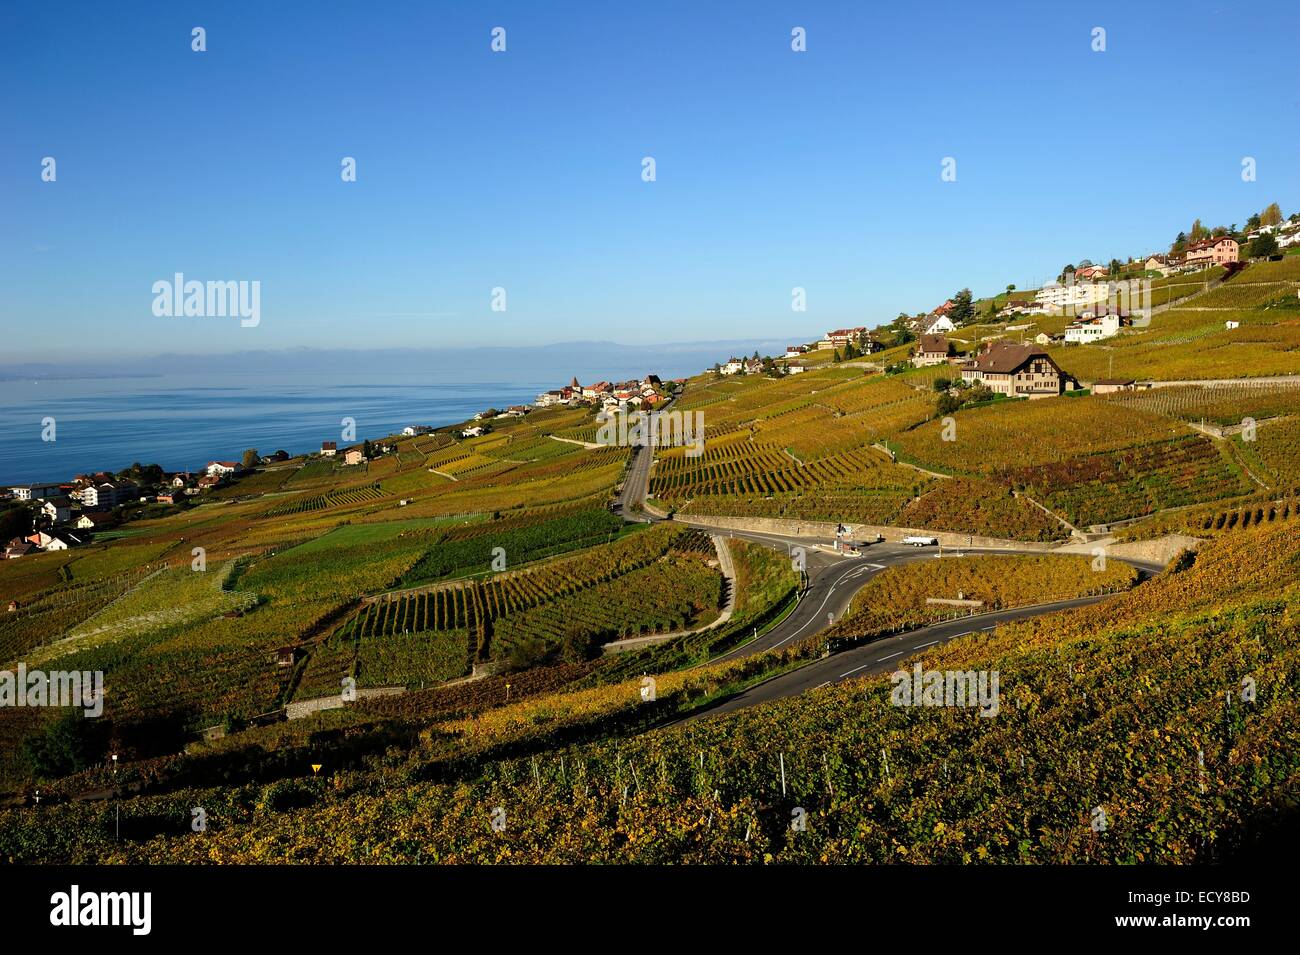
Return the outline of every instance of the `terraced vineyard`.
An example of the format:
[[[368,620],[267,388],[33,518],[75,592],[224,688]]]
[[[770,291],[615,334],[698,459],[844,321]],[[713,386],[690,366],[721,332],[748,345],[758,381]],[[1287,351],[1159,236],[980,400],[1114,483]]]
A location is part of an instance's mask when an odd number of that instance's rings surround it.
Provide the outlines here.
[[[59,586],[24,599],[17,610],[0,618],[0,661],[14,661],[37,646],[66,633],[124,595],[158,568],[144,565],[108,577]]]
[[[1300,416],[1262,422],[1257,428],[1253,442],[1245,439],[1245,434],[1237,434],[1232,439],[1234,448],[1242,455],[1253,473],[1275,487],[1300,485]]]
[[[985,535],[1025,541],[1048,541],[1065,539],[1070,531],[1052,516],[1022,497],[1016,496],[1006,484],[980,479],[953,479],[932,484],[926,492],[902,508],[891,522],[904,526],[972,535]]]
[[[301,498],[278,505],[268,510],[265,516],[274,517],[290,515],[336,507],[368,502],[382,498],[384,493],[378,484],[335,491],[324,494]]]
[[[757,444],[744,444],[706,452],[700,458],[691,458],[681,454],[663,457],[656,463],[651,482],[651,492],[655,497],[667,500],[714,494],[759,495],[786,493],[827,484],[846,483],[872,484],[871,476],[892,471],[892,465],[878,453],[865,450],[848,452],[802,464],[776,447]]]
[[[896,435],[887,442],[903,459],[947,472],[970,475],[990,475],[997,471],[1109,451],[1186,434],[1188,430],[1159,415],[1125,407],[1100,398],[1076,398],[1062,397],[1029,401],[1010,401],[962,411],[954,416],[953,440],[945,440],[946,429],[943,420],[932,421]]]
[[[700,560],[672,559],[624,575],[607,584],[554,600],[520,613],[505,616],[494,624],[494,654],[520,665],[529,665],[554,645],[574,661],[586,658],[593,647],[615,639],[684,630],[716,617],[722,597],[722,577]]]
[[[331,641],[332,646],[347,646],[378,637],[400,639],[409,634],[438,630],[462,631],[466,635],[465,660],[484,660],[516,650],[529,632],[550,650],[555,627],[568,618],[562,633],[594,645],[634,625],[637,613],[654,622],[695,620],[701,610],[687,611],[682,603],[709,599],[710,578],[720,587],[720,574],[706,565],[714,555],[709,535],[685,528],[663,526],[646,530],[595,551],[551,561],[530,569],[499,574],[489,580],[463,582],[395,593],[366,604]],[[509,639],[500,649],[492,636],[512,617],[547,606],[555,609],[540,609],[525,623],[505,624]],[[624,583],[623,579],[655,566],[657,570]],[[680,578],[683,588],[679,594],[671,578]]]
[[[1276,416],[1300,413],[1300,384],[1266,383],[1236,383],[1213,386],[1190,385],[1129,392],[1120,392],[1105,396],[1105,400],[1149,412],[1191,421],[1204,421],[1224,426],[1238,425],[1248,416],[1257,421]]]
[[[1247,493],[1252,487],[1228,457],[1207,438],[1199,435],[1187,435],[1180,438],[1151,442],[1122,450],[1080,457],[1061,463],[1039,465],[1000,472],[997,479],[1024,490],[1049,509],[1065,515],[1076,526],[1096,525],[1141,516],[1161,509],[1177,507]]]

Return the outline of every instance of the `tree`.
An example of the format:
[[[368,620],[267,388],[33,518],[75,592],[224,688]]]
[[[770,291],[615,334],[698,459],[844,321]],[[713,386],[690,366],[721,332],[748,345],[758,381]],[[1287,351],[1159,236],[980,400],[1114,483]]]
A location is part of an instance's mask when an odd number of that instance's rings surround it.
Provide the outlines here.
[[[842,356],[840,350],[836,349],[834,352],[833,359],[832,359],[834,363],[838,363],[842,361]]]
[[[1246,223],[1246,231],[1255,231],[1261,226],[1261,217],[1259,213],[1253,213],[1248,219]]]
[[[933,389],[937,392],[944,392],[948,390],[952,383],[950,379],[946,377],[936,377],[932,382]]]
[[[975,315],[972,292],[969,288],[964,288],[955,294],[952,299],[952,305],[948,312],[948,316],[955,325],[961,325],[971,320]]]
[[[1275,202],[1269,205],[1260,215],[1260,224],[1263,226],[1275,226],[1281,223],[1283,217],[1279,205]]]
[[[1009,295],[1016,290],[1016,284],[1008,284],[1006,287],[1006,293]]]
[[[1194,243],[1207,237],[1208,231],[1202,224],[1200,218],[1194,220],[1189,236],[1189,240]]]
[[[129,467],[117,472],[116,478],[124,480],[130,480],[139,484],[162,483],[164,472],[160,465],[156,464],[144,465],[137,461]]]
[[[365,439],[363,443],[362,453],[364,458],[368,461],[373,455],[373,447],[369,439]]]
[[[1263,233],[1252,239],[1247,245],[1247,255],[1251,258],[1262,258],[1276,254],[1279,250],[1278,244],[1274,236],[1270,233]]]
[[[1183,232],[1179,232],[1176,238],[1170,248],[1170,254],[1178,254],[1184,251],[1188,243],[1188,238],[1187,234]]]
[[[48,724],[42,734],[27,737],[23,744],[25,755],[33,773],[39,778],[50,779],[61,777],[91,767],[103,752],[104,740],[95,720],[86,719],[82,712],[76,710]]]
[[[1073,264],[1067,263],[1063,268],[1058,276],[1058,282],[1063,283],[1067,282],[1067,276],[1072,276],[1076,269]]]
[[[844,352],[844,360],[851,360],[858,357],[858,352],[852,341],[845,343]]]
[[[937,403],[937,411],[939,415],[949,415],[954,413],[959,410],[963,403],[962,398],[956,395],[945,392],[939,396]]]
[[[1108,270],[1110,275],[1114,277],[1118,277],[1123,269],[1123,264],[1117,258],[1113,258],[1110,261]]]
[[[244,451],[242,457],[242,466],[246,469],[252,469],[260,462],[260,456],[257,449],[250,448]]]

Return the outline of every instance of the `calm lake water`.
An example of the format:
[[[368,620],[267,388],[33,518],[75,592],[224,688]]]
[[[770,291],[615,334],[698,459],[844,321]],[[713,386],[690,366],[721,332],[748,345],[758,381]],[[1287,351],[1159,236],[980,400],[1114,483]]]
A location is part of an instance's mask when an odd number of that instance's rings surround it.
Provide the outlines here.
[[[199,470],[210,460],[237,460],[247,447],[266,454],[282,448],[292,454],[318,450],[322,440],[339,440],[342,417],[355,418],[357,440],[389,434],[412,424],[443,425],[461,421],[488,407],[530,403],[540,391],[560,386],[558,382],[533,382],[436,384],[417,374],[348,375],[295,374],[224,376],[220,386],[196,387],[189,376],[0,382],[0,484],[68,480],[78,473],[95,470],[118,470],[136,461],[159,464],[166,470]],[[56,441],[42,441],[42,418],[55,418]]]

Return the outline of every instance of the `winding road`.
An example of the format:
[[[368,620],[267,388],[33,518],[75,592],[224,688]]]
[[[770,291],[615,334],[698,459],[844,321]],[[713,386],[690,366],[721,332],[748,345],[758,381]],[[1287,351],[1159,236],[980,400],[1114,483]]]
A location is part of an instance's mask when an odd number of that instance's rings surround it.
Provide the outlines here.
[[[742,531],[716,532],[729,537],[755,542],[792,555],[796,547],[803,548],[806,584],[793,611],[767,632],[715,658],[716,663],[782,647],[815,634],[843,616],[856,593],[877,574],[890,567],[914,561],[966,554],[1023,554],[1012,549],[915,547],[889,541],[858,545],[859,557],[835,551],[834,538],[798,537]],[[1031,605],[970,615],[948,620],[834,653],[764,682],[680,721],[686,722],[718,715],[825,686],[849,678],[859,678],[892,671],[904,659],[933,645],[1002,624],[1094,603],[1107,598],[1108,594]],[[642,507],[647,490],[653,449],[635,449],[620,501],[625,520],[660,521]],[[1126,559],[1145,579],[1164,569],[1161,563]],[[694,526],[689,517],[675,519],[686,526]]]

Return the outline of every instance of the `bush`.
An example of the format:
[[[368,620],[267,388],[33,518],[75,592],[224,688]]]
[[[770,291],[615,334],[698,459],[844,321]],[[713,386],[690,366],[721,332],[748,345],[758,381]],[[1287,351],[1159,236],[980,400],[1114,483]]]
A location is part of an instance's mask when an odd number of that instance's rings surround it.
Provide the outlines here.
[[[26,738],[23,743],[24,753],[35,777],[46,779],[54,779],[89,768],[104,753],[104,742],[96,720],[86,718],[80,709],[76,709],[48,724],[42,734]]]

